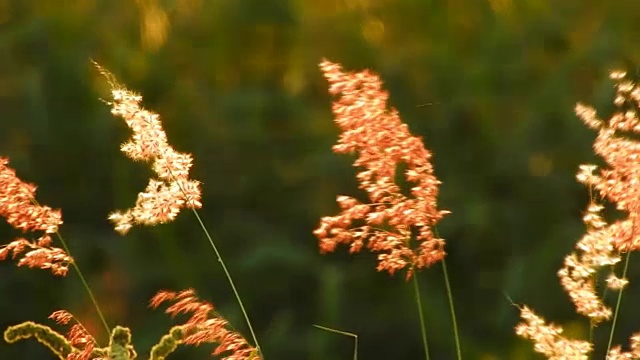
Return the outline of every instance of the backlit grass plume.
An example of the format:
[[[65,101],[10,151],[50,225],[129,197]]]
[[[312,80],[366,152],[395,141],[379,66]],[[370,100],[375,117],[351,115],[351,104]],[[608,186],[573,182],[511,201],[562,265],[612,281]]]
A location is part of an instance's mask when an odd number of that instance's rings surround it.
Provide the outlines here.
[[[149,225],[162,224],[173,220],[183,207],[192,209],[214,252],[231,286],[248,325],[257,348],[259,349],[259,345],[245,309],[227,268],[212,238],[195,209],[202,207],[200,182],[189,179],[189,171],[192,165],[192,155],[178,152],[169,145],[166,134],[163,130],[159,115],[145,109],[140,105],[142,97],[119,85],[114,76],[104,68],[94,62],[97,69],[107,80],[111,87],[112,100],[106,102],[111,106],[111,113],[123,119],[133,132],[132,137],[121,146],[121,151],[132,159],[151,163],[157,178],[151,178],[144,192],[139,193],[135,206],[125,211],[117,211],[110,214],[109,218],[115,225],[115,230],[125,235],[134,224]]]
[[[212,351],[212,355],[219,356],[224,360],[260,360],[261,358],[257,349],[249,344],[240,334],[230,328],[228,321],[216,314],[213,305],[198,299],[194,290],[189,289],[180,292],[160,291],[150,300],[150,307],[156,308],[166,302],[172,302],[164,312],[174,317],[183,314],[188,314],[189,318],[184,324],[174,327],[168,336],[163,337],[162,341],[152,350],[152,354],[157,353],[168,353],[172,351],[180,344],[185,344],[198,346],[204,343],[216,344],[216,348]]]
[[[0,260],[6,259],[9,255],[13,258],[21,257],[17,265],[50,270],[55,275],[63,276],[67,274],[69,265],[74,260],[62,249],[52,246],[51,234],[55,234],[62,223],[62,218],[60,210],[55,210],[47,206],[39,206],[35,199],[36,186],[25,182],[18,178],[14,169],[8,166],[9,162],[7,158],[0,157],[0,217],[4,217],[11,226],[24,232],[39,232],[43,233],[36,240],[29,240],[23,237],[16,239],[5,245],[0,245]]]
[[[177,152],[169,144],[161,123],[159,115],[141,107],[142,96],[138,95],[118,84],[113,75],[99,65],[94,63],[100,72],[106,77],[110,84],[112,99],[107,102],[111,107],[111,113],[123,119],[133,132],[132,137],[121,146],[121,151],[130,158],[137,161],[151,162],[151,166],[157,177],[150,179],[145,191],[139,193],[137,200],[133,208],[123,211],[116,211],[110,214],[109,218],[115,225],[115,229],[122,234],[126,234],[134,224],[147,225],[154,225],[173,221],[183,207],[196,208],[201,208],[201,193],[199,182],[189,179],[189,171],[192,165],[192,158],[190,154]]]
[[[640,121],[637,113],[640,108],[640,88],[633,82],[627,79],[625,72],[615,71],[610,73],[610,78],[616,82],[616,95],[614,103],[618,109],[606,122],[598,118],[594,108],[578,103],[575,112],[585,124],[598,132],[593,148],[596,154],[602,157],[606,164],[603,168],[593,165],[581,165],[576,180],[594,189],[601,199],[605,199],[616,206],[623,216],[618,220],[608,223],[600,214],[604,206],[593,197],[583,218],[588,232],[577,242],[575,252],[565,258],[564,265],[558,273],[562,285],[579,313],[589,318],[592,325],[613,318],[607,351],[607,360],[640,359],[640,334],[631,335],[630,352],[623,352],[620,346],[611,347],[622,290],[628,283],[626,276],[626,263],[621,277],[613,273],[613,265],[621,261],[620,254],[640,249],[640,142],[636,140],[640,130]],[[516,327],[516,334],[534,341],[536,351],[545,355],[550,359],[587,359],[594,345],[583,341],[563,339],[560,335],[562,327],[548,325],[525,306],[521,311],[522,323]],[[606,282],[607,289],[618,291],[618,302],[614,312],[603,301],[601,295],[597,293],[596,276],[602,270],[609,272]]]
[[[329,92],[340,97],[332,104],[336,123],[342,132],[338,142],[333,148],[333,152],[359,155],[353,165],[361,169],[357,176],[361,188],[368,196],[368,202],[361,202],[353,197],[342,195],[336,198],[342,211],[339,215],[321,218],[320,225],[314,232],[319,240],[320,251],[333,252],[338,244],[347,244],[352,253],[359,252],[364,245],[373,252],[379,253],[377,270],[393,274],[400,269],[407,269],[407,280],[415,270],[427,267],[441,260],[445,255],[443,240],[434,235],[433,227],[449,211],[437,210],[437,200],[439,181],[435,176],[430,160],[432,155],[424,146],[421,138],[412,135],[395,110],[387,108],[388,93],[382,90],[382,81],[378,76],[368,71],[353,73],[343,71],[341,65],[324,60],[319,66],[330,85]],[[411,187],[406,196],[396,179],[398,168],[404,164],[404,178]]]

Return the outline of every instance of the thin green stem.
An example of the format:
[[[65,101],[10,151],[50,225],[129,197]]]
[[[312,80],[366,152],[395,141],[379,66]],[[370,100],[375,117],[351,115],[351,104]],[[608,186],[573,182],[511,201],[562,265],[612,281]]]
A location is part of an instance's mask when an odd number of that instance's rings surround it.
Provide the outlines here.
[[[454,333],[454,339],[456,347],[456,351],[458,360],[462,360],[460,340],[455,311],[451,287],[448,275],[448,272],[446,264],[445,257],[442,258],[443,273],[447,295],[452,321],[452,325]],[[434,226],[433,230],[436,237],[440,237],[437,228]]]
[[[84,276],[76,262],[74,257],[74,259],[71,263],[79,277],[90,299],[93,304],[100,319],[106,331],[108,337],[111,333],[111,329],[110,329],[98,303]],[[69,256],[73,258],[71,254],[70,250],[66,242],[59,232],[55,232],[62,245],[65,251]]]
[[[454,334],[454,338],[456,347],[457,356],[458,360],[462,360],[460,340],[457,324],[455,311],[451,287],[448,275],[445,258],[443,258],[442,262],[445,284],[447,292],[448,301],[450,309]]]
[[[264,356],[261,349],[254,331],[242,301],[238,292],[235,286],[231,276],[222,258],[220,253],[213,240],[209,232],[203,222],[201,218],[195,208],[191,208],[207,238],[209,242],[217,257],[217,259],[221,266],[230,285],[242,312],[251,334],[254,342],[259,353]]]
[[[244,317],[258,352],[262,355],[262,359],[264,360],[264,356],[250,321],[249,317],[239,294],[232,279],[231,275],[223,260],[221,255],[212,237],[198,213],[194,207],[189,207],[194,214],[200,226],[208,240],[221,266],[230,285]],[[186,199],[189,197],[187,193],[170,168],[169,167],[169,172],[172,178],[177,184]]]
[[[227,268],[210,234],[195,208],[191,206],[189,207],[193,212],[197,219],[208,240],[218,259],[236,298],[246,321],[258,352],[262,355],[262,352],[258,342],[254,331],[248,316],[238,292]],[[98,70],[107,80],[112,89],[120,88],[114,76],[108,71],[91,59],[91,61]],[[171,166],[167,166],[170,176],[174,182],[176,182],[186,199],[190,197],[189,196],[178,179],[173,173]],[[113,105],[110,101],[106,103]],[[127,121],[126,116],[122,117]],[[158,147],[157,151],[162,151]],[[150,121],[145,119],[148,124]]]
[[[609,337],[607,349],[607,354],[609,353],[613,340],[614,333],[621,304],[622,295],[624,288],[619,291],[615,309],[614,312],[614,316],[612,321],[612,325]],[[622,278],[626,278],[629,262],[630,256],[630,252],[628,252],[626,257],[623,271]]]
[[[352,333],[335,329],[330,328],[315,324],[313,324],[313,326],[319,329],[339,334],[349,336],[354,338],[354,353],[353,360],[357,360],[358,354],[358,338],[357,334]]]
[[[100,319],[106,331],[107,336],[111,335],[111,330],[92,291],[87,282],[84,276],[71,253],[71,252],[66,242],[60,233],[56,231],[56,236],[60,241],[67,255],[73,259],[71,263],[73,267],[78,275],[90,299],[93,304]],[[34,197],[31,200],[33,204],[37,206],[41,206],[38,201]]]
[[[430,359],[427,339],[427,335],[425,323],[425,319],[422,307],[421,296],[418,281],[415,272],[412,277],[413,280],[415,296],[419,314],[421,329],[423,344],[424,349],[425,353],[425,359],[428,360]]]

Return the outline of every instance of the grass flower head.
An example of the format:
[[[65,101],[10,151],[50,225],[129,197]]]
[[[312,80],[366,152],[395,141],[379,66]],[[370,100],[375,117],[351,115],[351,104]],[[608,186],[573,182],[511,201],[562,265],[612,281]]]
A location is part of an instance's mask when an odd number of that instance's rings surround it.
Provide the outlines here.
[[[124,235],[136,224],[152,226],[173,221],[182,208],[198,208],[202,207],[200,185],[198,181],[189,179],[189,172],[192,165],[192,158],[190,154],[178,152],[169,145],[166,134],[162,126],[159,115],[141,107],[142,97],[125,88],[117,83],[112,74],[97,64],[95,64],[99,71],[108,79],[111,86],[112,100],[108,102],[111,107],[112,114],[122,118],[133,132],[132,137],[121,146],[121,151],[130,158],[136,161],[152,162],[152,168],[158,178],[150,179],[146,189],[139,194],[134,207],[125,211],[117,211],[110,214],[109,218],[115,225],[115,229]]]
[[[63,276],[67,274],[69,265],[73,260],[64,250],[52,246],[51,234],[57,233],[59,227],[62,223],[61,211],[45,206],[38,205],[35,199],[36,186],[25,182],[18,178],[14,169],[8,166],[9,162],[7,158],[0,157],[0,216],[5,218],[8,223],[13,227],[24,232],[42,232],[39,238],[33,241],[21,237],[5,245],[0,245],[0,260],[6,259],[10,254],[13,259],[22,256],[17,265],[33,268],[47,269],[56,275]]]
[[[261,360],[256,348],[252,346],[238,333],[230,329],[228,321],[214,313],[213,305],[198,299],[194,290],[189,289],[180,292],[160,291],[150,300],[150,307],[155,308],[166,302],[174,302],[164,311],[173,317],[183,314],[189,314],[189,318],[184,324],[179,326],[182,343],[196,346],[206,343],[218,344],[211,354],[217,356],[225,355],[220,359],[227,360]]]
[[[445,257],[444,241],[434,234],[433,227],[448,211],[438,210],[437,201],[439,181],[435,176],[430,160],[432,155],[424,146],[421,138],[412,135],[395,109],[387,109],[388,94],[382,88],[382,81],[378,76],[368,71],[354,73],[344,72],[339,64],[324,61],[319,65],[330,85],[329,93],[340,97],[332,104],[336,123],[342,132],[338,142],[332,149],[337,153],[357,153],[358,157],[353,165],[361,169],[357,176],[360,186],[368,195],[368,203],[363,203],[350,196],[338,196],[337,201],[342,211],[338,216],[323,217],[314,233],[319,239],[320,251],[333,252],[338,244],[347,244],[351,253],[360,251],[365,245],[373,252],[379,253],[377,270],[393,274],[400,269],[407,269],[407,279],[414,270],[430,266]],[[395,179],[399,166],[404,166],[404,178],[411,187],[406,196]]]

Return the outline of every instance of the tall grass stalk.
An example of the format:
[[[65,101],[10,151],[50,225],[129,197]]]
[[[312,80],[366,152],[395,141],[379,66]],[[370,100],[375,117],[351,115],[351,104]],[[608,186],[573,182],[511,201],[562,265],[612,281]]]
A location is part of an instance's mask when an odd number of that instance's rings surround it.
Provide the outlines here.
[[[211,246],[217,257],[217,259],[221,266],[230,285],[242,312],[256,347],[264,360],[264,355],[258,341],[250,321],[247,313],[240,296],[236,288],[229,271],[226,266],[217,247],[210,234],[203,222],[196,209],[192,208],[192,211],[196,217]]]
[[[430,359],[429,352],[427,337],[427,333],[426,329],[424,311],[423,313],[421,297],[417,276],[414,274],[412,277],[414,288],[415,297],[419,314],[419,318],[420,322],[423,346],[425,353],[425,359],[428,360]]]
[[[447,270],[445,257],[442,259],[443,273],[449,306],[454,334],[454,339],[456,348],[457,358],[458,360],[462,360],[460,340],[457,324],[455,310],[451,288]]]
[[[86,291],[103,325],[108,337],[111,333],[111,330],[95,297],[82,272],[76,262],[75,257],[72,264]],[[65,251],[68,255],[73,257],[66,242],[58,231],[56,234],[62,245]]]
[[[191,210],[195,216],[199,224],[216,256],[230,285],[232,290],[241,310],[252,337],[256,348],[264,360],[264,355],[257,339],[247,312],[229,271],[223,260],[221,255],[210,233],[195,208],[191,207]],[[179,182],[177,183],[185,197],[187,193]],[[175,177],[170,169],[169,171],[172,177],[175,179]]]
[[[56,235],[63,247],[67,255],[73,258],[72,265],[76,272],[96,311],[108,336],[111,334],[111,330],[101,309],[97,301],[97,300],[83,274],[76,262],[76,259],[72,255],[68,246],[66,242],[62,236],[59,231],[56,231]],[[37,206],[41,206],[35,198],[30,200]]]

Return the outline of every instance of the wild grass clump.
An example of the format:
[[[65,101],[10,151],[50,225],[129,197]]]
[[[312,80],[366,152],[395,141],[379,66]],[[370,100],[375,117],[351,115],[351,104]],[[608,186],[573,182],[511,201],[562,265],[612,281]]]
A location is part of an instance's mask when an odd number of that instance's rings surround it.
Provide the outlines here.
[[[377,254],[377,270],[393,275],[400,272],[408,283],[412,279],[426,360],[430,358],[422,301],[417,279],[419,271],[442,263],[452,322],[457,359],[464,358],[456,322],[454,303],[445,263],[445,240],[438,235],[437,224],[449,211],[440,209],[437,203],[440,183],[431,162],[433,154],[426,148],[422,139],[412,134],[395,109],[387,107],[388,95],[379,76],[370,71],[346,72],[340,64],[324,60],[319,67],[329,84],[329,92],[336,97],[332,107],[335,121],[341,132],[333,152],[340,154],[355,154],[356,179],[367,198],[338,194],[339,214],[322,217],[313,234],[317,237],[320,253],[332,252],[340,245],[347,246],[350,254],[366,249]],[[558,272],[560,282],[578,314],[587,317],[592,329],[589,339],[571,339],[563,336],[563,327],[549,323],[527,306],[519,306],[521,321],[515,328],[516,334],[533,342],[533,350],[550,359],[589,359],[594,350],[593,335],[597,324],[612,321],[606,352],[609,360],[640,359],[640,333],[631,335],[628,351],[612,344],[623,289],[628,284],[627,273],[630,252],[640,248],[640,143],[628,134],[640,133],[640,88],[619,70],[610,74],[616,85],[615,105],[619,108],[607,121],[598,118],[594,109],[581,103],[576,106],[576,114],[589,127],[598,132],[593,149],[605,162],[605,166],[581,165],[576,179],[588,187],[592,195],[583,219],[587,230]],[[193,289],[179,291],[159,290],[148,305],[154,309],[166,305],[166,314],[187,319],[168,330],[148,352],[148,359],[165,359],[181,345],[212,346],[211,354],[227,360],[264,360],[264,355],[228,269],[197,210],[203,206],[200,182],[189,177],[194,158],[190,154],[179,152],[171,146],[159,115],[141,106],[142,97],[118,83],[112,74],[99,65],[95,65],[111,87],[111,98],[106,101],[113,115],[123,119],[132,131],[131,138],[121,145],[122,152],[133,160],[149,164],[155,173],[130,209],[114,211],[107,216],[118,233],[126,235],[133,226],[155,226],[172,221],[185,209],[193,213],[227,277],[252,337],[245,338],[209,302],[199,299]],[[71,268],[77,274],[109,335],[109,344],[99,344],[91,333],[67,310],[56,310],[50,317],[59,327],[70,327],[64,335],[48,326],[29,321],[11,326],[4,331],[4,340],[9,343],[32,338],[44,345],[59,359],[76,360],[101,359],[123,360],[137,358],[130,330],[122,326],[110,326],[58,228],[63,224],[61,211],[39,204],[35,197],[36,186],[21,180],[9,165],[9,159],[0,156],[0,216],[25,235],[0,246],[0,260],[17,259],[17,265],[47,270],[58,276],[66,276]],[[618,291],[618,297],[614,307],[605,303],[598,281],[601,272],[608,273],[604,283],[609,291]],[[623,217],[609,222],[602,213],[606,203],[613,204]],[[321,329],[355,337],[354,360],[357,356],[357,335],[317,325]],[[619,275],[615,265],[623,262],[623,269]]]
[[[106,331],[111,334],[109,345],[101,347],[90,333],[66,310],[55,311],[50,317],[60,325],[74,323],[67,335],[62,335],[47,326],[28,321],[12,326],[5,331],[5,340],[10,343],[23,339],[34,338],[48,347],[59,359],[76,360],[101,359],[123,360],[136,358],[136,353],[131,344],[131,335],[129,329],[117,325],[112,331],[103,315],[99,305],[58,230],[58,226],[62,224],[61,211],[38,205],[35,199],[35,186],[22,181],[8,165],[8,159],[0,158],[0,215],[18,230],[44,232],[42,236],[33,242],[20,238],[0,247],[0,259],[4,259],[10,254],[15,258],[22,255],[17,265],[51,270],[55,275],[63,276],[67,274],[69,264],[73,265],[103,322]],[[159,115],[141,107],[142,97],[120,85],[112,74],[98,64],[94,63],[99,72],[104,75],[111,88],[111,99],[105,102],[111,106],[112,114],[122,118],[133,132],[130,140],[121,145],[122,152],[131,159],[150,163],[157,177],[150,179],[145,190],[139,193],[134,206],[126,211],[115,211],[107,216],[114,224],[114,230],[124,235],[135,225],[153,226],[173,221],[183,208],[192,209],[217,253],[209,234],[195,211],[202,206],[200,183],[189,178],[189,171],[192,165],[191,154],[177,152],[169,143],[161,123]],[[173,317],[185,314],[192,315],[185,323],[171,329],[150,351],[149,359],[164,359],[180,345],[200,345],[208,343],[216,344],[212,354],[227,360],[254,360],[263,359],[254,335],[255,345],[250,345],[209,303],[199,300],[193,290],[174,292],[162,290],[150,302],[151,307],[156,308],[166,302],[175,302],[165,311]],[[57,234],[65,250],[54,247],[50,236],[53,232]],[[235,291],[230,275],[229,280]]]

